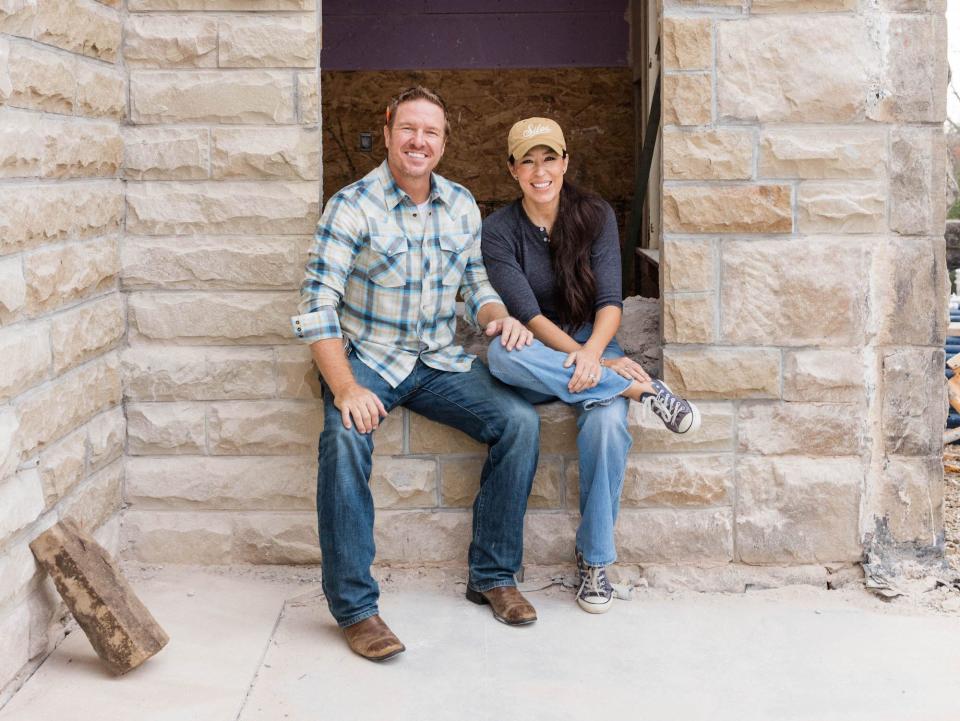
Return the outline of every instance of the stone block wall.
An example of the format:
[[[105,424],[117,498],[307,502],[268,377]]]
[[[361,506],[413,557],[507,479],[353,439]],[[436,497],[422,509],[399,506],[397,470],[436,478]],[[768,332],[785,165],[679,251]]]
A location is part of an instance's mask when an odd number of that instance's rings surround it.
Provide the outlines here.
[[[119,349],[126,335],[125,306],[119,290],[119,242],[124,212],[121,168],[123,157],[122,122],[126,115],[126,80],[120,53],[122,30],[120,3],[89,0],[7,0],[0,3],[0,700],[18,674],[39,661],[58,639],[65,610],[51,582],[39,572],[27,543],[61,518],[72,518],[114,552],[118,549],[125,427],[121,398]]]
[[[722,504],[732,519],[724,532],[731,561],[753,565],[856,563],[867,544],[881,542],[900,551],[930,549],[942,544],[942,475],[938,459],[945,413],[942,345],[947,323],[943,201],[946,34],[943,0],[908,2],[892,0],[666,0],[663,28],[664,72],[663,298],[664,370],[667,382],[691,397],[720,402],[731,418],[733,440],[724,457],[732,485]]]

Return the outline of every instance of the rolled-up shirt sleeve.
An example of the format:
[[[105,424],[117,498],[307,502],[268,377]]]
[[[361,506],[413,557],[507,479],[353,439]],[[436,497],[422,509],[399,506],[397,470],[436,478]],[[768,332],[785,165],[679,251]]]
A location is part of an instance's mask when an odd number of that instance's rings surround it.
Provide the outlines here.
[[[320,340],[342,337],[338,313],[341,305],[345,286],[363,238],[364,228],[361,215],[348,198],[338,194],[329,201],[319,222],[305,268],[305,276],[300,289],[299,314],[291,318],[291,324],[297,338],[308,344]]]
[[[460,289],[460,294],[464,301],[465,318],[471,325],[478,327],[477,317],[481,308],[488,303],[503,304],[502,300],[490,283],[484,263],[481,251],[481,222],[479,210],[475,205],[472,211],[470,225],[474,235],[474,240],[466,251],[467,259]]]

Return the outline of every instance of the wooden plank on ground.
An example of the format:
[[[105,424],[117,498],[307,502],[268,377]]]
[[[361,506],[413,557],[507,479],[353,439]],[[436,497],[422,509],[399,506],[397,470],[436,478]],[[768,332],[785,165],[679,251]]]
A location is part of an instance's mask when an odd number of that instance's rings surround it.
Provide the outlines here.
[[[946,365],[953,370],[957,370],[960,366],[960,352],[959,354],[954,355],[946,361]]]
[[[943,437],[944,444],[952,443],[960,439],[960,428],[954,428],[945,430]]]
[[[63,599],[90,641],[97,654],[115,674],[123,674],[135,668],[160,651],[170,639],[136,595],[105,549],[71,521],[65,520],[53,526],[29,544],[34,556],[51,577]]]

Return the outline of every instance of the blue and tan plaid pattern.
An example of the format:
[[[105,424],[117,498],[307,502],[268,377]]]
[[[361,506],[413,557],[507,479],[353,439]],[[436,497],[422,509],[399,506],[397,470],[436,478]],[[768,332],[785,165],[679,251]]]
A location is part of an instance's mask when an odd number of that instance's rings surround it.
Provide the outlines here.
[[[296,336],[308,344],[323,339],[343,337],[353,346],[359,358],[395,388],[410,374],[418,358],[433,368],[451,371],[468,371],[474,358],[454,343],[456,322],[456,297],[459,290],[464,301],[466,319],[475,325],[478,311],[484,304],[502,302],[488,281],[480,250],[481,214],[471,194],[463,187],[433,173],[426,219],[419,218],[416,204],[396,183],[385,162],[362,179],[340,190],[330,199],[319,222],[301,288],[300,314],[291,319]]]

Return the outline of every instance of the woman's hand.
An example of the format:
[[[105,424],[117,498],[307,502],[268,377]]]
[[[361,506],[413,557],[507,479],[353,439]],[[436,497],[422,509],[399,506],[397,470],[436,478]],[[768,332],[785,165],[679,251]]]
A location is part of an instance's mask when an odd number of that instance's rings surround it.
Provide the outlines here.
[[[625,378],[643,383],[650,382],[651,378],[639,364],[624,355],[623,357],[604,359],[603,366],[610,369]]]
[[[596,386],[599,381],[602,370],[600,362],[600,355],[582,347],[568,355],[564,363],[564,368],[568,368],[575,364],[575,370],[568,384],[568,390],[574,394]]]

